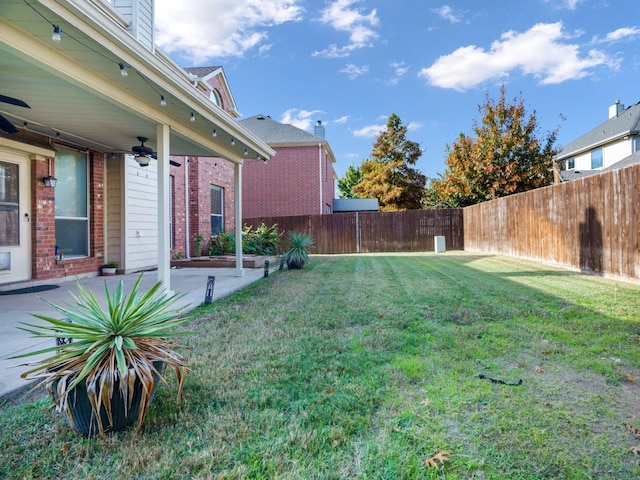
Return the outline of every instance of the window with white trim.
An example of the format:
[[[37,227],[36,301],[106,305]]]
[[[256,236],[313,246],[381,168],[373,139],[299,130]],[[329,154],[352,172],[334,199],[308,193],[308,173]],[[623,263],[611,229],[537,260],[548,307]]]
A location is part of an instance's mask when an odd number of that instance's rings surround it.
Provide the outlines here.
[[[211,185],[211,236],[219,235],[224,230],[223,207],[223,196],[224,190],[220,187]]]
[[[591,169],[597,169],[602,167],[603,165],[603,152],[602,148],[594,150],[591,153]]]
[[[88,183],[88,153],[56,145],[55,174],[57,178],[57,184],[55,190],[55,218],[56,242],[65,258],[84,257],[89,256],[89,220],[88,216],[89,206]]]

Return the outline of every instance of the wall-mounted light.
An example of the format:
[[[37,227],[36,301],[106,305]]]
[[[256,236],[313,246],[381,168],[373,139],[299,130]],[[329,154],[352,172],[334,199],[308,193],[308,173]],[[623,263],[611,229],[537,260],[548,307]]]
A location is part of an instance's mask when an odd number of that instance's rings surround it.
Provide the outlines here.
[[[53,26],[54,30],[52,36],[52,38],[51,36],[53,42],[58,43],[61,41],[61,36],[62,30],[60,26],[59,25],[55,25]]]
[[[42,178],[43,183],[45,187],[48,187],[55,188],[57,181],[57,180],[51,173],[51,159],[47,159],[48,161],[48,176]]]
[[[234,146],[235,146],[235,139],[233,138],[231,138],[231,145]]]
[[[248,154],[248,150],[246,147],[244,150],[244,155],[247,156]]]
[[[217,132],[216,128],[213,128],[212,135],[212,137],[217,137]]]
[[[166,106],[167,103],[165,98],[164,95],[161,95],[161,99],[160,104],[162,107]]]
[[[120,73],[122,77],[127,77],[128,75],[128,73],[124,64],[123,63],[119,63]]]
[[[195,122],[196,119],[195,114],[194,112],[191,112],[190,120],[191,122]]]

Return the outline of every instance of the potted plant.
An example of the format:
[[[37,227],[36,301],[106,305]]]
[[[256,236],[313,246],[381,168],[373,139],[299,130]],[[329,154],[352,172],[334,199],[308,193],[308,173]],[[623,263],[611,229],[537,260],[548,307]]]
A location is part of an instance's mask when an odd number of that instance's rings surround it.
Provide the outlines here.
[[[108,262],[110,263],[105,263],[101,268],[102,275],[105,276],[111,276],[116,274],[116,270],[118,266],[119,265],[115,262]]]
[[[310,260],[308,250],[315,245],[312,236],[303,233],[293,232],[289,232],[289,249],[285,252],[283,257],[289,269],[299,269],[303,268],[304,264]]]
[[[87,436],[120,430],[137,421],[137,431],[141,428],[157,385],[165,366],[173,369],[178,379],[178,401],[181,395],[186,373],[185,359],[174,350],[182,346],[167,339],[169,335],[189,333],[175,330],[187,320],[179,317],[180,309],[170,308],[182,296],[164,294],[162,283],[158,282],[148,291],[138,291],[143,275],[139,275],[128,297],[123,291],[122,281],[112,293],[105,284],[107,310],[101,307],[93,292],[77,283],[79,295],[72,295],[76,303],[66,308],[46,302],[65,318],[60,319],[38,314],[32,314],[46,324],[23,323],[22,329],[39,338],[68,339],[55,346],[27,353],[14,358],[50,354],[44,358],[24,365],[34,367],[22,374],[25,379],[42,379],[58,409],[72,429]]]

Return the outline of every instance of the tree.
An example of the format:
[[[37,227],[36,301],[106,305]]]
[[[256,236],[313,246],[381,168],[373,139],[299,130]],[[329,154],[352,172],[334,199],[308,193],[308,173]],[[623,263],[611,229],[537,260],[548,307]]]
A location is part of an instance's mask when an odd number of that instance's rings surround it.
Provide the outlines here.
[[[337,185],[340,192],[341,198],[360,198],[357,194],[353,192],[353,187],[362,181],[363,177],[363,174],[359,168],[352,165],[348,167],[348,168],[343,177],[339,179]]]
[[[407,140],[405,136],[407,130],[395,113],[389,117],[386,128],[378,137],[374,144],[370,159],[363,161],[360,169],[363,175],[363,180],[352,189],[361,198],[378,198],[381,210],[386,211],[417,209],[422,208],[421,201],[426,179],[419,171],[409,166],[415,164],[420,157],[422,152],[418,143]]]
[[[553,180],[553,158],[557,153],[556,142],[557,130],[539,136],[538,122],[535,111],[527,117],[522,97],[513,99],[512,104],[506,101],[506,91],[503,84],[500,91],[500,98],[497,103],[487,96],[485,104],[477,107],[482,116],[480,125],[475,119],[473,130],[475,138],[461,133],[452,146],[447,146],[446,172],[437,179],[432,179],[424,197],[426,206],[439,206],[462,207],[508,195],[522,192],[551,184]]]

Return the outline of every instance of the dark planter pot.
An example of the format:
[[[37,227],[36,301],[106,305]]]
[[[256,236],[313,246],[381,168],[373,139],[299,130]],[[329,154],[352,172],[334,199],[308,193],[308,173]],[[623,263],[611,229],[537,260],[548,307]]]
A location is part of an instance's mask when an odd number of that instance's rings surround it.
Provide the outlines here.
[[[119,381],[116,381],[111,399],[111,406],[113,425],[109,423],[109,418],[102,404],[100,410],[100,419],[105,433],[120,431],[137,422],[143,389],[142,384],[137,378],[134,384],[134,393],[130,407],[126,409],[126,402],[119,389]],[[97,417],[93,414],[90,400],[87,394],[85,382],[80,382],[71,392],[69,396],[69,408],[75,429],[64,411],[62,413],[66,423],[77,432],[88,437],[98,435],[100,431]],[[151,396],[152,400],[160,379],[160,375],[154,374],[154,386]],[[154,366],[161,375],[164,367],[164,362],[154,362]],[[53,385],[53,393],[57,401],[57,380]]]
[[[305,262],[301,260],[300,261],[292,260],[287,260],[287,265],[288,269],[302,269],[304,265]]]

